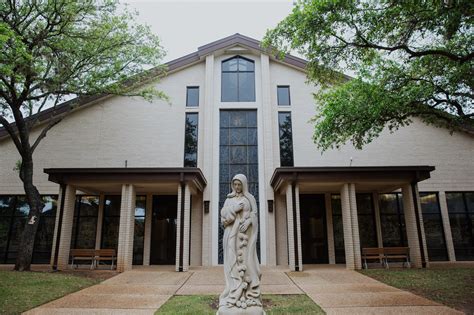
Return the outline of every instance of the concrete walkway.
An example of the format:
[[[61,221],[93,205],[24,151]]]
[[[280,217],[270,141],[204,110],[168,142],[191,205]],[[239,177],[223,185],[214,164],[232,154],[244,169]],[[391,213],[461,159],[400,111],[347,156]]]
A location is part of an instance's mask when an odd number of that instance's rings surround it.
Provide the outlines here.
[[[348,271],[342,266],[305,266],[305,272],[290,272],[285,268],[263,268],[262,283],[262,294],[306,294],[325,310],[329,314],[463,314],[452,309],[415,295],[389,286],[353,271]],[[97,285],[87,288],[41,306],[25,313],[29,315],[34,314],[152,314],[173,295],[219,294],[224,289],[223,267],[193,268],[189,272],[183,273],[174,272],[172,267],[139,267],[131,271],[120,274]]]

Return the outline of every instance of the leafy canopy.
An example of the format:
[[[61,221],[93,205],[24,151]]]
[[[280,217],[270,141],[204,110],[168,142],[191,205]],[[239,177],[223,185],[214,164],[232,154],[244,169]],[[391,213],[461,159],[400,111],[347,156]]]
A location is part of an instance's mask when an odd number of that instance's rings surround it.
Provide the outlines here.
[[[315,94],[317,113],[312,120],[315,124],[314,141],[323,150],[340,146],[349,141],[359,149],[379,135],[386,125],[392,131],[411,123],[411,117],[419,117],[426,123],[455,130],[460,129],[473,133],[474,99],[473,85],[474,29],[473,23],[474,2],[469,0],[423,1],[396,1],[300,0],[295,6],[291,14],[278,24],[276,28],[268,31],[264,39],[264,46],[276,48],[283,53],[295,50],[308,58],[308,79],[323,88]],[[340,71],[349,71],[357,75],[353,80],[343,75]]]
[[[81,1],[59,0],[9,0],[0,2],[0,118],[14,118],[16,123],[24,116],[28,116],[40,111],[45,107],[54,106],[66,97],[103,94],[138,95],[149,99],[156,96],[165,97],[163,93],[150,88],[135,90],[137,83],[145,79],[141,74],[144,69],[159,65],[164,53],[157,36],[153,34],[147,26],[140,25],[135,22],[135,14],[119,7],[116,0],[87,0]],[[163,69],[158,67],[153,70],[155,74]],[[6,120],[0,120],[5,127]]]

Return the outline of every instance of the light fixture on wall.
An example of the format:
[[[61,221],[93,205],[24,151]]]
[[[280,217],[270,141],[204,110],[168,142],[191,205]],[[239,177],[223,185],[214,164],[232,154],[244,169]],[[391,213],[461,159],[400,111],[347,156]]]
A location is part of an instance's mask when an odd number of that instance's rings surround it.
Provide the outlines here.
[[[269,212],[273,212],[274,204],[273,200],[267,200],[268,210]]]
[[[209,200],[205,200],[204,203],[204,213],[207,213],[205,214],[209,213],[209,208],[210,202]]]

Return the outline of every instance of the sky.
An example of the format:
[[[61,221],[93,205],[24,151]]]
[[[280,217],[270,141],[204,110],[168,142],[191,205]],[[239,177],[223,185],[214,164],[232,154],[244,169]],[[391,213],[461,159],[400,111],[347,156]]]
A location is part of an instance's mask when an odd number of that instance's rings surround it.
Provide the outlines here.
[[[150,25],[153,32],[159,36],[167,54],[162,62],[167,62],[193,52],[197,51],[198,47],[228,36],[237,33],[261,40],[265,34],[266,30],[274,27],[291,12],[293,5],[293,0],[239,0],[202,1],[194,0],[122,0],[130,9],[139,11],[138,22]]]

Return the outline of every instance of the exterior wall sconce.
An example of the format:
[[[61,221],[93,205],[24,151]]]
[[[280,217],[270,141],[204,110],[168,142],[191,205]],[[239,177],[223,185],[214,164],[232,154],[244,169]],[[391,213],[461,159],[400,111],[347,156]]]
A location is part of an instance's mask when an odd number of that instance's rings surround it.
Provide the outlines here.
[[[204,202],[204,213],[207,213],[205,214],[209,213],[209,208],[210,202],[211,201],[207,200],[205,201]]]
[[[272,213],[274,210],[274,201],[272,200],[268,200],[267,203],[268,207],[268,211]]]

